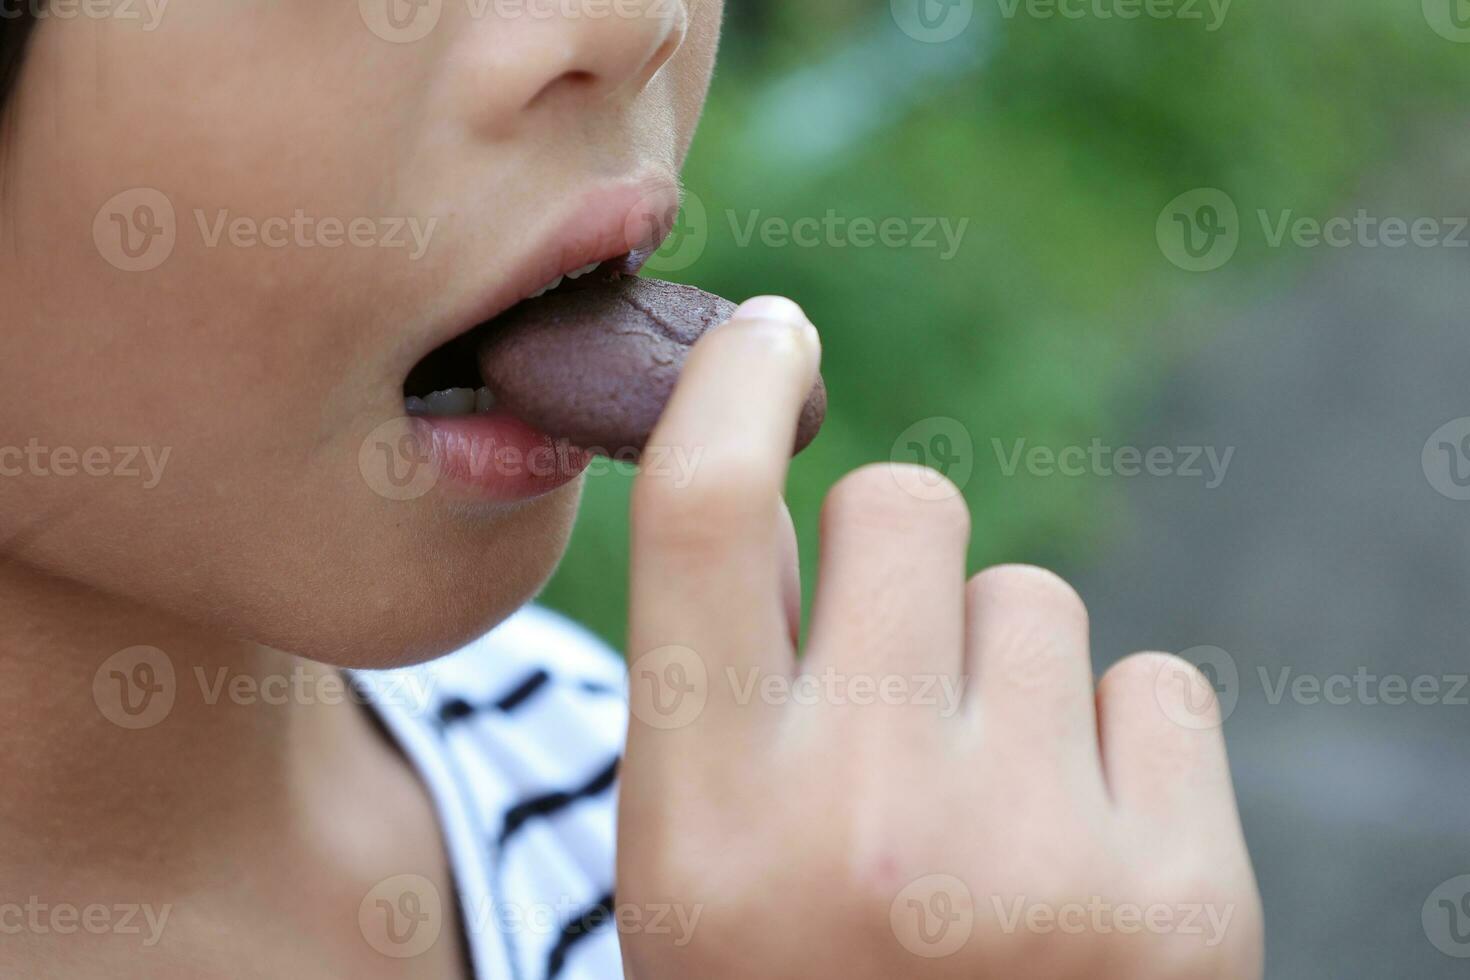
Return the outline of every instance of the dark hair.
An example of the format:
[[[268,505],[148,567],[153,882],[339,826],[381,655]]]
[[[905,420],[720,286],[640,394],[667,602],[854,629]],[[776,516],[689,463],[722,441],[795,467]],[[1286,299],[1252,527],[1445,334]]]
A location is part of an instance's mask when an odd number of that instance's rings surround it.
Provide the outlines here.
[[[36,21],[34,3],[22,2],[13,5],[13,9],[5,9],[0,5],[0,110],[4,109],[13,88],[25,51],[27,42]]]

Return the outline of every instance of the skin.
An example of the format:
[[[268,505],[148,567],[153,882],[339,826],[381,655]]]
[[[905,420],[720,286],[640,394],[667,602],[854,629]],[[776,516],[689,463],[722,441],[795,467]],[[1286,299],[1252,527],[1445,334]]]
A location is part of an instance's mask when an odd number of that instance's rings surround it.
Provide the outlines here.
[[[834,487],[825,502],[819,583],[805,658],[798,663],[790,523],[780,500],[796,418],[820,358],[816,331],[791,301],[761,297],[697,346],[651,445],[669,451],[704,446],[704,462],[687,485],[653,472],[641,474],[634,495],[631,723],[620,809],[619,898],[634,923],[640,911],[670,906],[700,920],[688,935],[629,928],[623,937],[627,974],[640,980],[692,977],[1055,978],[1260,978],[1263,969],[1260,901],[1239,825],[1213,688],[1191,665],[1164,654],[1138,654],[1113,667],[1094,689],[1085,604],[1053,573],[1025,566],[996,567],[965,581],[969,515],[959,492],[932,471],[888,464],[860,469]],[[910,903],[962,916],[953,949],[912,924]],[[816,698],[783,698],[782,680],[838,677]],[[861,682],[909,682],[905,693],[863,701]],[[1156,928],[1143,930],[1127,910],[1154,909]],[[1213,913],[1220,927],[1196,934],[1193,916]],[[925,679],[962,698],[925,696]],[[769,396],[755,405],[745,395],[753,381]]]
[[[352,914],[377,881],[412,870],[451,894],[432,809],[414,778],[350,704],[297,697],[275,705],[179,697],[165,724],[125,732],[99,712],[90,687],[99,663],[141,643],[167,650],[177,674],[330,682],[337,666],[388,666],[426,659],[475,637],[532,597],[563,553],[580,484],[517,505],[385,499],[368,488],[356,464],[366,434],[401,411],[401,381],[433,336],[567,218],[576,191],[604,178],[673,178],[687,153],[715,59],[721,4],[689,0],[644,17],[480,16],[447,1],[434,31],[414,43],[390,43],[367,29],[356,5],[201,0],[168,8],[154,31],[123,19],[49,19],[40,24],[6,115],[0,179],[0,445],[146,447],[171,454],[155,487],[125,477],[4,476],[0,489],[0,881],[54,903],[148,903],[173,907],[161,939],[140,959],[137,936],[26,931],[0,936],[7,965],[31,977],[462,976],[453,918],[430,951],[406,961],[381,956],[364,942]],[[634,717],[622,799],[620,900],[708,903],[697,944],[674,949],[649,934],[624,936],[632,976],[777,976],[810,959],[793,928],[818,937],[825,976],[866,976],[850,957],[867,950],[895,976],[971,966],[1023,977],[1022,963],[1073,964],[1028,936],[980,933],[959,960],[916,959],[891,941],[884,896],[912,871],[950,868],[984,895],[979,869],[1028,894],[1156,895],[1161,880],[1239,904],[1226,953],[1093,936],[1065,946],[1125,972],[1057,972],[1048,976],[1258,976],[1259,915],[1218,736],[1163,727],[1142,666],[1104,680],[1096,726],[1079,604],[1063,585],[1037,572],[1001,570],[964,587],[960,506],[896,494],[892,473],[864,470],[833,491],[812,656],[859,671],[958,670],[965,657],[1042,664],[1009,696],[978,671],[985,720],[905,727],[912,712],[829,707],[798,715],[726,704],[719,671],[704,716],[684,729],[650,735]],[[699,349],[657,438],[704,452],[695,482],[683,488],[642,476],[636,495],[632,655],[680,642],[706,661],[790,672],[794,552],[779,490],[797,408],[816,364],[814,336],[769,322],[769,307],[753,327],[718,331]],[[194,227],[193,209],[261,218],[293,214],[438,219],[428,250],[209,247]],[[165,190],[181,228],[169,261],[144,273],[116,268],[93,240],[93,218],[115,193],[140,186]],[[808,921],[759,905],[773,893],[829,909]],[[857,875],[853,902],[821,903],[815,889],[847,888]],[[1215,969],[1147,974],[1137,964],[1168,961]],[[820,836],[812,812],[856,814]],[[763,964],[743,940],[754,932],[772,938]],[[775,394],[751,413],[750,380]],[[1050,843],[1017,849],[1015,827]],[[877,768],[852,767],[856,743]]]

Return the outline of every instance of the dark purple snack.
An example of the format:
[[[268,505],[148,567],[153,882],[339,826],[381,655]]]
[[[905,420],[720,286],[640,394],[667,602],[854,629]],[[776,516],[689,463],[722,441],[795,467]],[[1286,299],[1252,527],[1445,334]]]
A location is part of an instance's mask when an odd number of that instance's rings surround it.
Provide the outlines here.
[[[691,346],[707,331],[730,318],[737,304],[690,286],[637,277],[599,277],[596,281],[575,283],[520,304],[493,321],[479,347],[479,364],[483,380],[498,406],[550,435],[610,458],[637,459],[668,402]],[[820,376],[801,412],[794,452],[800,452],[815,438],[826,412],[826,390]]]

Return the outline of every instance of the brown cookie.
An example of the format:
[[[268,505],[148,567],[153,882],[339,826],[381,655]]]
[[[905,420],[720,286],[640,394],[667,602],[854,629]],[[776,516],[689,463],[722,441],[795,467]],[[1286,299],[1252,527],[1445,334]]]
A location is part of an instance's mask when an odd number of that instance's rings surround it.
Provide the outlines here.
[[[691,345],[708,330],[729,319],[737,305],[718,296],[689,286],[637,277],[600,278],[589,282],[579,281],[514,307],[488,325],[479,349],[480,370],[498,405],[552,436],[612,458],[634,459],[640,454],[668,402]],[[805,448],[815,437],[826,412],[826,390],[820,377],[802,409],[793,453]]]

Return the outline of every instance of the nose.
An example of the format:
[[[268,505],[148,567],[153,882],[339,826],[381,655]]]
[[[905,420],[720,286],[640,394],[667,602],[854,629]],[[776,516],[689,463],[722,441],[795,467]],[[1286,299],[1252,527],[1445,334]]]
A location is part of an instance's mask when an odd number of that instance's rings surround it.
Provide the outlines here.
[[[490,4],[490,10],[499,10],[474,28],[472,63],[478,76],[473,86],[476,114],[491,125],[563,96],[596,99],[630,98],[643,90],[683,43],[689,22],[686,0],[526,0],[515,3]]]

